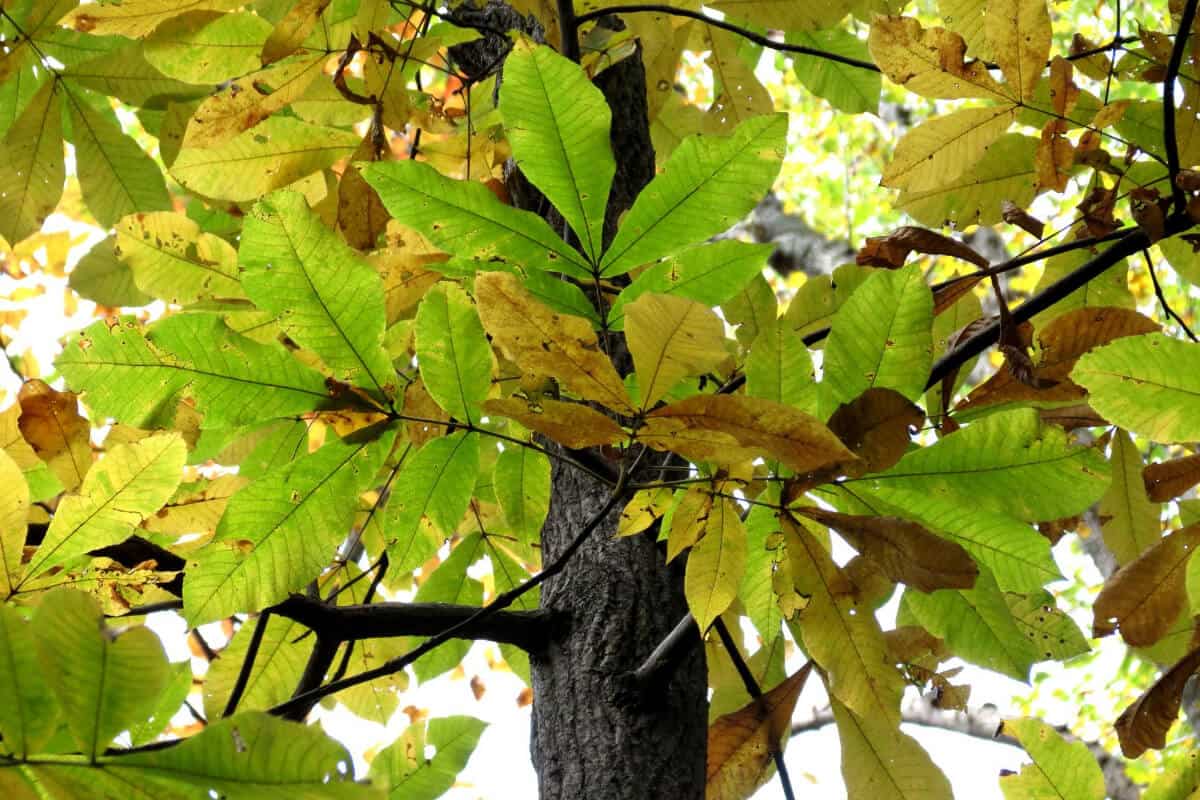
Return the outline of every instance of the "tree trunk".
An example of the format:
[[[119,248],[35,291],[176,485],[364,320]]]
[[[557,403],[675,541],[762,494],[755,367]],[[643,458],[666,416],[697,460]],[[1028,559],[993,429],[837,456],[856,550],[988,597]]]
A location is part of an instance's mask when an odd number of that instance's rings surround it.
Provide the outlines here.
[[[707,682],[702,648],[696,645],[671,676],[664,690],[647,699],[627,691],[631,674],[687,613],[680,567],[667,567],[652,532],[618,540],[613,537],[621,507],[617,507],[573,558],[564,572],[544,585],[540,606],[558,612],[567,620],[562,637],[530,661],[534,693],[532,755],[544,800],[671,798],[675,800],[701,800],[704,795],[707,706]],[[612,144],[617,166],[606,222],[606,241],[611,239],[618,219],[655,172],[646,111],[644,72],[639,53],[601,73],[597,80],[613,111]],[[609,488],[557,460],[552,473],[552,503],[542,537],[543,563],[550,563],[608,499]],[[609,343],[620,368],[629,366],[622,339]]]

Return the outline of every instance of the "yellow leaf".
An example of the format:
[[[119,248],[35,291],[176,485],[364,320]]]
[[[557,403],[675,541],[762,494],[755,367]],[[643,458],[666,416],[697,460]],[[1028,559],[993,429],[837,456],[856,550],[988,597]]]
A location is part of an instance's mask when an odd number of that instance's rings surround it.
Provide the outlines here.
[[[706,517],[702,536],[689,552],[685,575],[684,590],[688,605],[701,631],[706,631],[715,619],[728,608],[735,598],[745,570],[747,555],[747,544],[737,505],[728,498],[714,498],[712,509]]]
[[[642,409],[649,409],[679,381],[686,377],[705,373],[713,369],[727,357],[723,323],[711,309],[697,302],[676,296],[646,293],[627,306],[625,327],[628,346],[634,360],[642,395]]]
[[[741,800],[748,797],[770,777],[774,754],[782,751],[795,705],[812,667],[810,662],[770,691],[738,710],[714,720],[708,731],[706,782],[706,800]]]
[[[714,497],[711,493],[692,487],[683,496],[671,517],[671,525],[668,537],[666,558],[668,563],[685,550],[695,544],[704,531],[713,508]]]
[[[217,146],[254,127],[272,114],[300,98],[313,80],[322,73],[323,64],[329,58],[324,52],[317,55],[305,55],[250,73],[231,82],[199,105],[188,123],[181,146],[189,148]]]
[[[1113,476],[1111,485],[1100,501],[1099,510],[1104,542],[1112,552],[1118,565],[1126,565],[1161,540],[1160,505],[1148,499],[1141,475],[1143,463],[1141,455],[1127,431],[1117,429],[1112,439],[1110,461]]]
[[[18,423],[22,436],[68,491],[78,487],[93,463],[90,442],[90,424],[79,414],[77,395],[71,392],[58,392],[41,380],[33,379],[22,384],[18,396],[21,413]]]
[[[832,512],[813,507],[805,507],[798,512],[837,531],[858,552],[876,564],[893,581],[902,582],[924,592],[948,588],[968,589],[972,587],[979,572],[977,565],[960,545],[938,536],[918,524],[895,517],[883,516],[861,516]]]
[[[569,390],[584,399],[596,401],[616,410],[632,413],[622,381],[608,356],[601,350],[591,324],[585,319],[554,311],[540,302],[524,289],[516,275],[500,272],[478,274],[475,281],[475,293],[483,326],[507,356],[525,371],[553,377]]]
[[[263,45],[261,56],[263,65],[271,64],[290,55],[298,49],[315,27],[321,14],[332,0],[299,0],[275,26]]]
[[[20,467],[5,450],[0,449],[0,484],[6,488],[0,494],[0,569],[3,579],[0,585],[7,597],[15,590],[15,578],[20,573],[22,553],[26,537],[27,519],[30,503],[29,491]]]
[[[703,33],[709,54],[708,62],[719,90],[706,114],[705,132],[728,135],[742,122],[754,116],[771,113],[774,109],[772,98],[755,74],[750,64],[738,54],[742,39],[736,35],[711,26],[704,26]]]
[[[893,157],[883,172],[882,185],[912,192],[918,192],[933,189],[958,176],[975,164],[1008,128],[1015,118],[1016,105],[1003,105],[978,108],[968,108],[930,119],[908,132],[896,147]]]
[[[98,35],[116,34],[132,38],[141,38],[152,32],[160,23],[189,12],[200,11],[224,11],[236,8],[243,4],[238,0],[188,0],[184,2],[177,0],[125,0],[121,3],[101,4],[91,3],[79,6],[59,22],[62,26],[71,27],[78,31]]]
[[[1031,97],[1049,57],[1052,33],[1046,0],[988,0],[984,15],[984,27],[990,49],[1008,84],[1015,89],[1015,99],[1027,100]]]
[[[669,507],[674,493],[670,487],[659,487],[652,489],[645,489],[637,491],[626,505],[619,518],[616,536],[620,537],[633,535],[646,530],[655,522],[661,518]]]
[[[516,397],[486,400],[483,406],[484,411],[517,420],[525,427],[545,435],[571,449],[578,449],[616,443],[627,438],[627,434],[616,422],[597,411],[584,405],[553,400],[545,398],[532,402]]]
[[[984,64],[978,61],[964,61],[966,43],[959,34],[940,28],[923,29],[916,19],[898,16],[879,16],[872,24],[868,42],[872,58],[890,80],[924,97],[945,99],[984,98],[1003,100],[1016,100],[1016,94],[992,78]]]
[[[696,395],[651,412],[647,417],[645,426],[637,432],[637,438],[654,449],[671,450],[694,460],[729,464],[748,460],[755,454],[769,456],[802,473],[826,467],[856,462],[856,458],[831,431],[815,418],[797,409],[767,400],[737,395]]]
[[[789,517],[781,518],[796,591],[810,600],[795,620],[789,622],[807,652],[827,674],[830,694],[861,717],[889,723],[893,728],[899,724],[899,707],[905,681],[888,656],[886,641],[870,606],[856,603],[851,594],[853,586],[814,537]]]
[[[953,796],[949,782],[918,743],[899,729],[897,723],[876,715],[857,714],[834,698],[831,702],[838,728],[842,751],[842,770],[846,783],[848,800],[952,800]]]
[[[1174,531],[1111,576],[1094,603],[1093,635],[1097,637],[1108,635],[1119,627],[1122,638],[1132,646],[1147,646],[1155,643],[1168,632],[1187,602],[1185,580],[1187,563],[1200,540],[1200,523]]]

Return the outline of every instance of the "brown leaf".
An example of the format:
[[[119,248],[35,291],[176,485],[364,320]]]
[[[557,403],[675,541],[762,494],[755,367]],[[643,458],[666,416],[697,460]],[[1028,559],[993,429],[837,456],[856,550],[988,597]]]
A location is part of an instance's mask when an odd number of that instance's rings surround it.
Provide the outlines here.
[[[1080,400],[1086,397],[1086,392],[1069,378],[1070,373],[1079,357],[1094,348],[1126,336],[1139,335],[1158,330],[1158,325],[1152,320],[1132,310],[1113,307],[1085,307],[1070,311],[1051,321],[1037,335],[1042,357],[1025,382],[1009,370],[1002,370],[974,389],[956,410],[1004,402],[1037,400],[1058,402]],[[1041,388],[1030,383],[1033,378],[1041,383]]]
[[[1166,216],[1170,201],[1170,197],[1161,197],[1157,190],[1149,187],[1137,187],[1131,190],[1129,197],[1131,213],[1136,223],[1152,242],[1160,241],[1165,236]]]
[[[883,237],[868,237],[865,244],[856,255],[856,263],[861,265],[897,268],[902,267],[910,251],[934,255],[947,255],[964,260],[986,269],[989,265],[988,260],[963,243],[933,231],[913,226],[904,226]]]
[[[1057,115],[1064,116],[1074,107],[1079,95],[1079,89],[1073,80],[1073,67],[1071,62],[1059,56],[1055,56],[1051,61],[1050,78],[1050,94],[1053,107]]]
[[[1165,502],[1181,495],[1192,487],[1200,483],[1200,454],[1194,454],[1176,459],[1147,465],[1143,470],[1142,475],[1148,497],[1152,502]]]
[[[1155,643],[1167,633],[1187,603],[1185,579],[1187,562],[1200,541],[1200,523],[1174,531],[1111,576],[1106,582],[1094,604],[1093,635],[1097,637],[1109,635],[1119,627],[1122,638],[1131,646],[1148,646]]]
[[[1083,225],[1081,229],[1077,229],[1077,236],[1080,230],[1085,231],[1087,236],[1094,237],[1101,237],[1106,236],[1120,227],[1114,217],[1114,211],[1117,194],[1116,189],[1106,189],[1100,186],[1094,186],[1077,207],[1082,217]]]
[[[966,275],[951,279],[933,291],[934,299],[934,314],[938,315],[951,307],[957,300],[970,291],[983,279],[984,274]]]
[[[866,472],[877,472],[885,470],[896,463],[903,455],[909,445],[911,428],[919,428],[925,419],[924,413],[916,406],[894,390],[885,388],[871,388],[851,402],[843,405],[830,418],[828,426],[853,453],[863,460]]]
[[[1181,169],[1176,176],[1175,183],[1179,188],[1189,192],[1196,191],[1200,191],[1200,170],[1188,169]]]
[[[543,434],[571,449],[581,449],[594,446],[619,443],[629,435],[614,421],[600,412],[584,405],[543,398],[534,403],[517,397],[486,400],[483,407],[486,412],[514,419],[526,427]]]
[[[1200,647],[1189,653],[1166,672],[1144,693],[1119,716],[1114,726],[1119,738],[1122,752],[1126,758],[1138,758],[1148,749],[1162,749],[1166,743],[1166,733],[1178,717],[1184,688],[1188,680],[1200,667]]]
[[[1061,192],[1065,190],[1070,177],[1069,171],[1075,160],[1075,150],[1071,143],[1063,134],[1063,128],[1060,120],[1052,120],[1044,126],[1039,144],[1035,154],[1035,162],[1038,188]]]
[[[338,227],[342,232],[348,244],[359,250],[365,251],[374,249],[381,235],[385,232],[390,216],[374,188],[368,185],[357,167],[350,167],[344,171],[338,186]],[[373,131],[380,129],[373,126],[350,159],[352,163],[378,161],[383,150]]]
[[[21,410],[18,425],[21,435],[39,457],[50,469],[68,491],[78,486],[91,466],[90,425],[79,413],[77,395],[70,392],[58,392],[40,379],[32,379],[22,384],[18,394],[18,400]]]
[[[600,347],[590,322],[583,318],[561,313],[544,305],[526,290],[515,275],[502,272],[480,273],[475,280],[475,294],[482,323],[497,345],[525,371],[553,377],[569,390],[585,399],[596,401],[616,410],[633,414],[634,410],[628,400],[624,385],[610,359]]]
[[[1011,201],[1005,199],[1002,203],[1002,217],[1005,222],[1019,227],[1033,236],[1040,239],[1044,230],[1044,223]]]
[[[1064,407],[1041,409],[1037,411],[1042,421],[1057,425],[1069,431],[1085,427],[1093,427],[1107,425],[1107,421],[1098,414],[1087,404],[1079,404]]]
[[[720,717],[711,724],[708,735],[706,778],[706,800],[740,800],[749,796],[770,777],[774,754],[782,751],[782,744],[789,730],[792,713],[799,695],[812,668],[810,662],[769,692],[735,712]]]
[[[436,424],[442,422],[449,422],[449,416],[431,397],[425,387],[423,380],[418,379],[405,388],[403,412],[409,418],[404,424],[408,440],[416,447],[420,447],[429,441],[447,433],[450,427]]]
[[[795,408],[763,399],[736,395],[696,395],[652,411],[646,418],[644,427],[637,432],[637,438],[654,449],[674,451],[694,460],[736,463],[761,455],[777,459],[800,474],[839,464],[848,464],[858,460],[828,428],[815,418]]]
[[[967,589],[972,587],[978,574],[978,566],[960,545],[937,536],[919,524],[898,518],[886,516],[859,516],[828,511],[814,507],[797,508],[798,513],[836,530],[850,545],[879,566],[888,577],[924,592],[947,588]]]

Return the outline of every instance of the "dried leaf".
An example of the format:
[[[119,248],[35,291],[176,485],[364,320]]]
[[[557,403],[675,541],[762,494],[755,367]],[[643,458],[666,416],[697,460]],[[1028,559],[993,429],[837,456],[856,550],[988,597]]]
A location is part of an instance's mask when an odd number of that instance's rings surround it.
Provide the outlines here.
[[[797,509],[803,515],[835,530],[862,555],[876,563],[891,580],[907,584],[923,592],[947,588],[971,589],[979,572],[977,565],[960,545],[936,535],[917,523],[891,516],[861,516],[827,511],[813,507]]]
[[[843,405],[830,418],[828,426],[850,450],[864,462],[865,472],[878,472],[891,467],[902,457],[910,442],[910,429],[919,428],[926,417],[920,409],[895,390],[884,388],[871,388],[851,402]]]
[[[1002,205],[1002,218],[1006,223],[1016,225],[1036,238],[1041,238],[1046,224],[1009,200],[1003,200]]]
[[[1142,475],[1145,488],[1150,500],[1156,502],[1164,502],[1180,496],[1192,487],[1200,483],[1200,454],[1194,454],[1180,458],[1148,465],[1143,470]]]
[[[18,425],[22,436],[68,491],[79,486],[92,464],[89,422],[79,414],[77,395],[71,392],[58,392],[40,379],[32,379],[22,384],[18,394],[18,400],[21,410]]]
[[[910,252],[934,255],[947,255],[967,261],[985,269],[989,266],[988,260],[962,242],[933,231],[913,226],[904,226],[883,237],[868,237],[865,244],[856,254],[856,263],[860,265],[896,268],[902,266]]]
[[[774,754],[782,751],[796,701],[812,668],[811,661],[794,674],[770,691],[737,711],[720,717],[710,726],[708,734],[706,781],[706,800],[739,800],[749,796],[770,778]]]
[[[486,412],[514,419],[526,427],[545,435],[571,449],[578,449],[620,442],[627,438],[626,432],[614,421],[600,412],[584,405],[543,398],[534,403],[517,397],[487,400],[482,407]]]
[[[694,460],[733,463],[749,460],[746,453],[768,456],[777,459],[793,470],[802,473],[840,464],[848,464],[858,460],[830,430],[815,418],[792,407],[757,398],[736,395],[696,395],[650,412],[636,437],[657,450],[671,450]]]
[[[1184,688],[1188,680],[1200,667],[1200,647],[1189,653],[1166,672],[1144,693],[1119,716],[1114,726],[1120,740],[1122,752],[1126,758],[1138,758],[1148,749],[1161,749],[1165,746],[1167,732],[1178,717]]]
[[[1122,639],[1132,646],[1148,646],[1155,643],[1167,633],[1187,603],[1185,579],[1187,563],[1200,540],[1200,523],[1176,530],[1112,575],[1106,582],[1094,604],[1093,635],[1097,637],[1109,635],[1119,627]]]

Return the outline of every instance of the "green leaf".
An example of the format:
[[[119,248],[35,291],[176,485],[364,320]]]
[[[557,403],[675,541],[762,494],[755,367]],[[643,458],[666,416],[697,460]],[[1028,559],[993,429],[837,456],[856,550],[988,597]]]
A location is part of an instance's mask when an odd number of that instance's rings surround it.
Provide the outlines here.
[[[1004,593],[1004,599],[1017,624],[1040,655],[1040,660],[1051,660],[1064,661],[1089,651],[1090,647],[1079,627],[1070,616],[1058,608],[1052,595],[1044,590],[1028,594]]]
[[[692,136],[677,147],[659,173],[641,192],[603,257],[600,269],[605,277],[622,274],[638,266],[675,253],[725,230],[743,218],[771,186],[779,172],[785,148],[787,114],[772,114],[752,118],[743,123],[728,137]]]
[[[913,402],[921,396],[932,362],[933,298],[919,266],[913,264],[897,270],[880,270],[871,275],[836,312],[825,348],[822,402],[830,412],[872,388],[891,388]]]
[[[471,432],[461,432],[431,440],[406,462],[394,481],[387,507],[384,526],[388,539],[392,565],[400,572],[411,570],[423,563],[440,545],[442,540],[452,534],[467,509],[479,470],[478,435]]]
[[[233,247],[222,238],[203,232],[196,222],[182,214],[171,212],[135,213],[122,219],[116,226],[116,253],[132,271],[137,286],[141,291],[174,304],[187,305],[202,299],[245,297],[237,273],[237,254]]]
[[[313,646],[313,636],[301,637],[308,630],[298,622],[276,615],[270,615],[238,708],[242,711],[268,709],[288,699],[302,676]],[[205,713],[211,721],[222,716],[242,668],[252,637],[260,620],[253,618],[247,620],[221,652],[221,657],[212,662],[205,676],[203,696]]]
[[[77,174],[84,201],[93,215],[103,227],[111,227],[121,218],[134,212],[170,209],[171,203],[160,168],[154,162],[121,127],[114,113],[107,106],[98,108],[82,90],[72,89],[64,82],[65,99],[71,117],[71,139],[76,149]]]
[[[3,579],[0,585],[6,596],[11,595],[15,581],[21,570],[23,548],[26,540],[27,524],[31,498],[28,485],[20,467],[5,450],[0,449],[0,485],[6,488],[0,496],[0,575]]]
[[[955,654],[974,664],[997,671],[1021,681],[1028,681],[1030,666],[1039,659],[1038,653],[1019,628],[994,580],[986,569],[981,569],[974,588],[968,590],[946,589],[927,594],[910,590],[904,591],[904,602],[924,628],[935,636],[942,638]]]
[[[350,758],[341,745],[325,735],[319,727],[287,722],[259,712],[249,712],[212,723],[201,732],[174,747],[105,759],[104,764],[107,770],[123,776],[135,784],[143,778],[181,785],[189,790],[189,796],[207,796],[210,789],[228,797],[260,798],[285,796],[294,800],[362,800],[377,796],[370,787],[355,784],[345,768],[350,765]]]
[[[187,147],[181,149],[171,166],[171,175],[185,188],[206,196],[238,202],[254,201],[276,189],[287,186],[350,155],[361,141],[361,137],[354,132],[308,124],[295,118],[273,115],[256,127],[212,148]]]
[[[955,177],[940,181],[935,186],[920,190],[903,190],[895,204],[921,224],[936,227],[952,224],[960,231],[974,224],[994,225],[1002,221],[1003,201],[1008,200],[1022,208],[1027,208],[1037,194],[1037,173],[1034,162],[1038,139],[1018,134],[1007,134],[994,141],[980,160]]]
[[[919,522],[938,534],[959,544],[981,565],[989,568],[1002,591],[1033,592],[1048,583],[1062,578],[1052,556],[1049,541],[1032,527],[1005,514],[979,507],[974,499],[964,495],[900,489],[886,486],[871,494],[895,509],[897,515]],[[872,511],[878,513],[880,509],[873,506]]]
[[[433,287],[422,299],[416,318],[416,352],[422,378],[431,397],[452,417],[462,422],[477,423],[481,420],[480,406],[491,388],[492,352],[473,302],[462,288],[454,284],[443,282]]]
[[[146,59],[164,74],[185,82],[199,84],[218,84],[230,78],[248,73],[262,66],[259,56],[264,40],[271,30],[271,24],[260,16],[249,13],[230,13],[214,17],[199,13],[183,15],[160,25],[145,41],[144,52]]]
[[[330,562],[353,522],[359,494],[372,484],[395,436],[395,427],[380,431],[371,427],[349,439],[329,442],[316,452],[290,461],[241,490],[231,499],[212,542],[197,552],[189,565],[184,588],[184,615],[191,626],[227,617],[236,612],[256,611],[279,602],[314,578]]]
[[[1000,779],[1000,786],[1006,800],[1103,800],[1107,795],[1104,776],[1095,757],[1084,742],[1077,739],[1068,742],[1054,729],[1036,718],[1006,719],[999,733],[1014,737],[1032,760],[1032,764],[1024,765],[1019,774],[1004,774]]]
[[[1126,337],[1092,351],[1080,358],[1072,372],[1072,380],[1088,389],[1091,406],[1110,422],[1162,443],[1192,441],[1200,438],[1200,345],[1176,340],[1162,334],[1148,334],[1140,336]]]
[[[118,258],[114,248],[116,237],[110,236],[95,244],[81,259],[69,275],[69,287],[83,297],[99,304],[113,307],[128,306],[141,306],[150,303],[154,299],[137,288],[130,266]]]
[[[769,326],[755,338],[745,361],[746,393],[752,397],[758,397],[793,406],[813,415],[817,414],[818,396],[818,385],[815,380],[811,355],[801,336],[784,323]]]
[[[1101,499],[1098,511],[1105,545],[1112,551],[1118,565],[1125,565],[1163,538],[1160,516],[1161,503],[1152,503],[1148,497],[1142,476],[1144,465],[1140,452],[1126,431],[1117,429],[1111,440],[1112,483]]]
[[[38,663],[34,640],[34,629],[13,606],[0,605],[0,731],[6,751],[20,757],[39,752],[58,727],[58,704]]]
[[[169,103],[185,103],[208,94],[210,87],[193,85],[165,76],[145,59],[142,42],[133,41],[111,49],[98,57],[89,58],[76,65],[71,66],[60,74],[74,85],[86,87],[103,96],[119,99],[122,103],[145,110],[165,110]]]
[[[93,324],[69,344],[55,364],[73,388],[86,393],[86,403],[94,412],[136,425],[157,415],[162,408],[173,406],[182,391],[194,397],[205,427],[237,426],[319,409],[328,403],[329,395],[322,375],[297,361],[281,344],[261,344],[231,331],[215,314],[186,314],[169,317],[151,327],[146,337],[135,323],[123,321],[114,329],[104,321]]]
[[[932,497],[951,494],[969,500],[975,507],[995,510],[1030,522],[1058,519],[1078,514],[1095,502],[1108,487],[1111,472],[1105,459],[1093,447],[1073,447],[1063,429],[1040,422],[1036,410],[1022,409],[994,414],[961,429],[930,446],[909,453],[890,469],[871,478],[881,486],[926,493]],[[1120,340],[1131,341],[1141,337]]]
[[[168,676],[168,665],[161,643],[149,628],[137,625],[111,640],[107,634],[98,605],[90,596],[72,589],[58,589],[45,596],[34,617],[35,643],[43,674],[55,693],[64,713],[64,718],[83,753],[91,759],[100,754],[118,733],[149,717]]]
[[[395,742],[377,755],[371,766],[370,777],[373,783],[387,791],[387,797],[396,800],[435,800],[450,789],[472,753],[486,725],[483,721],[465,715],[432,719],[428,724],[428,734],[423,733],[424,722],[413,723]],[[435,747],[433,758],[426,759],[425,746]]]
[[[848,113],[877,112],[881,93],[882,79],[881,74],[824,58],[797,53],[792,53],[793,71],[804,86],[814,94],[828,101],[834,108]],[[808,32],[788,32],[787,39],[788,43],[805,46],[821,52],[833,54],[868,62],[872,60],[866,43],[850,32],[839,29]]]
[[[457,256],[483,263],[499,260],[520,268],[557,271],[580,278],[591,279],[591,269],[580,254],[560,239],[543,219],[532,213],[503,204],[482,183],[454,180],[443,176],[427,163],[408,160],[370,163],[361,168],[362,174],[379,195],[389,213],[399,222],[415,229],[440,248]]]
[[[42,87],[7,131],[0,146],[0,184],[4,189],[0,194],[0,234],[11,244],[16,244],[40,229],[45,219],[57,206],[63,191],[65,172],[61,102],[56,90],[58,81],[50,81]]]
[[[597,264],[601,255],[605,212],[615,165],[609,141],[611,114],[607,101],[578,65],[545,46],[517,45],[505,61],[505,74],[500,89],[500,109],[504,117],[505,129],[517,165],[563,216],[577,236],[588,259]]]
[[[673,295],[694,300],[711,307],[723,304],[739,292],[748,282],[761,273],[773,248],[771,244],[750,244],[731,239],[727,239],[689,249],[673,257],[645,269],[619,294],[608,314],[609,326],[617,331],[623,328],[625,307],[646,292]]]
[[[281,191],[258,203],[245,224],[239,253],[245,290],[257,306],[277,315],[280,325],[296,342],[318,354],[336,378],[374,390],[384,397],[395,384],[394,370],[382,343],[385,326],[384,294],[379,274],[336,236],[309,207],[302,194]]]
[[[25,574],[18,586],[52,568],[91,551],[121,542],[133,533],[140,522],[166,503],[180,483],[186,452],[184,441],[178,433],[161,433],[130,443],[115,446],[89,470],[76,494],[65,497],[59,506],[41,544],[30,560]]]
[[[548,512],[551,496],[551,472],[548,458],[542,453],[527,447],[508,446],[497,458],[493,475],[493,484],[497,500],[512,532],[518,536],[522,542],[531,544],[540,540],[542,527]]]

